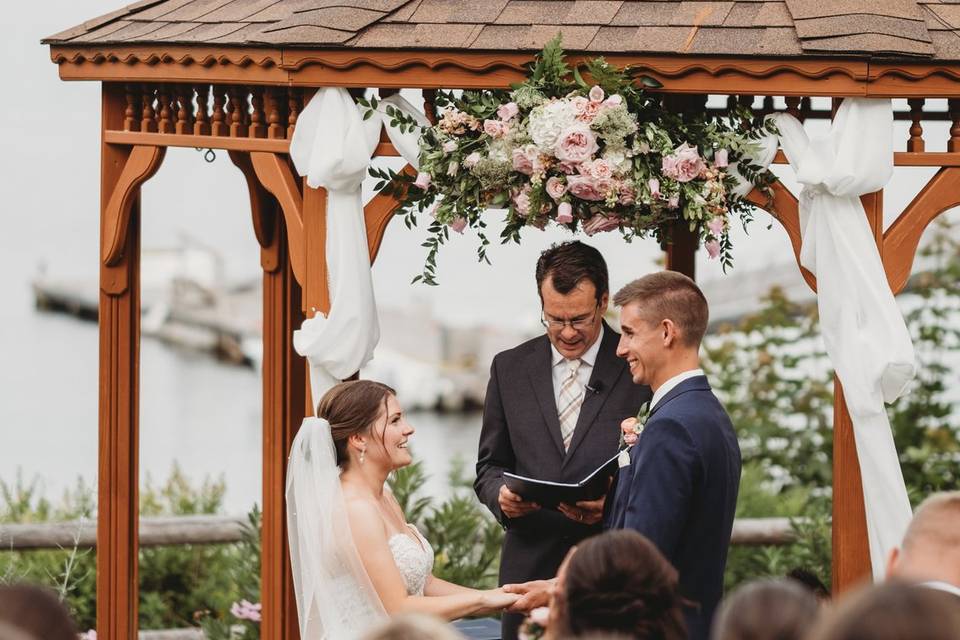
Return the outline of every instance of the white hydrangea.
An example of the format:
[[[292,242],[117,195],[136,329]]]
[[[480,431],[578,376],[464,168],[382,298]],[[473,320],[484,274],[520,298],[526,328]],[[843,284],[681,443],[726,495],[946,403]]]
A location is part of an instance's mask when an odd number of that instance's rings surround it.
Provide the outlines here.
[[[571,126],[576,122],[576,113],[572,105],[568,101],[560,100],[546,103],[536,107],[531,111],[528,123],[528,130],[530,137],[540,150],[552,154],[555,145],[562,132]]]
[[[493,160],[500,162],[511,162],[512,156],[512,148],[508,141],[503,139],[497,139],[489,143],[488,148],[488,157]]]

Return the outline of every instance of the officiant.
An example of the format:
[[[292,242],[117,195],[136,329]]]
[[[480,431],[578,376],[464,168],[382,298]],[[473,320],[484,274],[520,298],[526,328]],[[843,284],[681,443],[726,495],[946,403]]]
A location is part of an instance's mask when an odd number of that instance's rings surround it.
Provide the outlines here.
[[[626,363],[615,354],[620,335],[603,321],[609,298],[608,270],[600,251],[577,240],[556,245],[541,254],[536,267],[536,282],[541,303],[545,334],[497,355],[493,361],[485,401],[477,464],[476,494],[505,528],[499,579],[501,585],[554,577],[567,551],[579,541],[602,530],[603,499],[546,509],[510,491],[504,483],[503,472],[556,482],[577,483],[617,453],[622,419],[637,414],[640,406],[651,399],[650,388],[633,384]],[[506,640],[516,638],[522,615],[504,614],[502,636]]]

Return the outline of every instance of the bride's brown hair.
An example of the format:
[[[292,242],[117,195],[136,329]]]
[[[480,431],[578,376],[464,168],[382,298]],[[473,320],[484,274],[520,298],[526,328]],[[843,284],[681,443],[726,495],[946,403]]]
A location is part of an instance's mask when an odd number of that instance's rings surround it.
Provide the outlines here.
[[[396,394],[395,390],[384,384],[369,380],[354,380],[340,383],[329,390],[323,397],[318,406],[317,415],[329,422],[336,451],[337,464],[345,469],[348,462],[348,439],[354,435],[374,432],[373,425],[380,415],[388,413],[387,404],[388,397]],[[380,433],[381,446],[386,423],[386,419]]]

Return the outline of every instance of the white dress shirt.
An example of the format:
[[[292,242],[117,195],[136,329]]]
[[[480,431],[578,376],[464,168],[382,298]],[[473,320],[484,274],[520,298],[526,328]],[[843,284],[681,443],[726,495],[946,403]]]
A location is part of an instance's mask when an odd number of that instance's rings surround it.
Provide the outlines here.
[[[651,410],[656,407],[659,402],[674,388],[682,382],[693,377],[706,375],[700,367],[695,369],[689,370],[676,375],[669,379],[658,388],[653,394],[650,405]]]
[[[944,581],[929,581],[921,583],[919,586],[931,589],[942,591],[960,597],[960,587]]]
[[[590,379],[605,329],[603,327],[595,341],[580,358],[581,362],[577,375],[581,387],[585,389]],[[552,375],[555,400],[559,413],[559,396],[564,381],[569,374],[568,360],[551,344],[552,360]]]

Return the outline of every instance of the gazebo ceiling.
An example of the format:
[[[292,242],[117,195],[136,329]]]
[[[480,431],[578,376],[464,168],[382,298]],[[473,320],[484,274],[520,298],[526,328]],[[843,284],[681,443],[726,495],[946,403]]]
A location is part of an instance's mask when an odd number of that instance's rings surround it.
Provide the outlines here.
[[[742,1],[534,0],[145,0],[47,38],[44,43],[71,46],[174,44],[256,47],[328,47],[361,49],[448,49],[496,51],[536,50],[562,30],[566,47],[570,51],[764,56],[769,57],[846,54],[960,60],[960,6],[932,0],[753,0]]]

